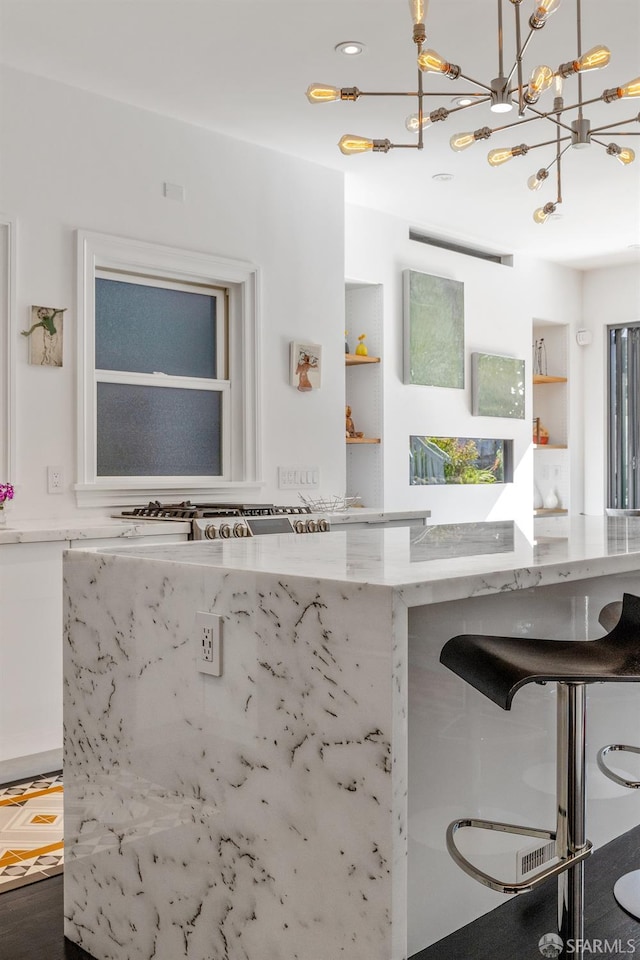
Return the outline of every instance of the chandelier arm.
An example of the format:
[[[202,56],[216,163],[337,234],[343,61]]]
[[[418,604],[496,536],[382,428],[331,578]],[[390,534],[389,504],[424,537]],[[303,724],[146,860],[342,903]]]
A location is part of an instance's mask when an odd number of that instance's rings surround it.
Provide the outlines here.
[[[448,110],[448,113],[451,114],[482,104],[488,103],[491,99],[490,97],[482,97],[468,104],[459,105]]]
[[[359,91],[359,96],[391,96],[414,97],[418,97],[420,92],[416,91],[402,92],[391,91]]]
[[[638,122],[638,115],[633,117],[626,120],[619,121],[606,125],[596,128],[591,133],[599,133],[612,128],[620,125],[634,122]],[[622,133],[626,136],[631,135],[640,135],[636,132],[624,131],[616,131]]]
[[[523,53],[520,49],[521,45],[521,33],[520,10],[520,4],[515,4],[516,31],[516,54],[517,76],[518,98],[518,114],[521,118],[525,112],[522,68],[522,61]]]
[[[544,119],[549,121],[554,124],[559,128],[563,129],[571,133],[573,132],[571,126],[564,123],[559,119],[559,113],[558,116],[554,116],[551,114],[537,113],[537,119]]]
[[[562,203],[562,179],[561,162],[562,154],[560,149],[560,145],[562,141],[560,134],[560,126],[559,115],[557,116],[558,123],[556,129],[556,157],[557,163],[556,172],[557,194],[557,203]]]
[[[417,145],[418,149],[423,149],[423,97],[424,97],[422,72],[418,67],[417,71],[418,89],[418,140]],[[418,54],[420,54],[422,47],[422,42],[418,42]]]
[[[515,127],[518,127],[526,123],[532,122],[536,120],[540,119],[545,115],[539,115],[541,116],[528,117],[524,119],[520,119],[504,125],[492,128],[491,129],[492,134],[497,132]]]
[[[597,144],[605,148],[609,145],[607,144],[593,136],[593,133],[592,133],[589,141]]]
[[[581,0],[576,0],[577,41],[577,59],[579,60],[582,55],[582,31]],[[578,115],[578,120],[582,120],[583,116],[583,102],[582,79],[582,72],[578,71],[578,100],[579,104]]]
[[[491,87],[473,78],[467,76],[462,73],[460,73],[458,77],[474,84],[491,93]]]
[[[541,147],[552,145],[556,145],[561,142],[572,139],[569,137],[563,137],[561,138],[555,138],[551,140],[527,146],[529,151]],[[559,158],[556,156],[556,160]]]

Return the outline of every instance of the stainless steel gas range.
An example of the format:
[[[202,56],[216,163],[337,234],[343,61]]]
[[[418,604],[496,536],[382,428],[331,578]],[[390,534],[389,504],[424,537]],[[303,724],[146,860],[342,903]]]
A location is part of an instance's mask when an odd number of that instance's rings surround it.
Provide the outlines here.
[[[190,540],[221,540],[287,533],[302,534],[321,533],[330,531],[330,522],[325,516],[314,514],[308,506],[279,506],[271,504],[210,503],[194,504],[188,501],[176,504],[163,504],[158,501],[152,501],[146,506],[121,511],[117,516],[122,519],[176,521],[189,521],[191,525]]]

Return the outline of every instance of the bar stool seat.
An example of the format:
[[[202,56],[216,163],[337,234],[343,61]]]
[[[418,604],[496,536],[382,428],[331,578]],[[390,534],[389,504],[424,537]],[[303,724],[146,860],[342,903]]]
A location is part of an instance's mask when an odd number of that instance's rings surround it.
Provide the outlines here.
[[[557,686],[557,822],[555,831],[545,830],[466,817],[453,821],[447,831],[447,849],[459,867],[476,880],[499,892],[517,894],[529,891],[552,876],[558,877],[558,927],[562,942],[583,940],[584,861],[592,847],[585,834],[586,787],[585,766],[586,685],[598,682],[640,682],[640,597],[624,594],[620,619],[611,618],[611,628],[606,636],[596,640],[572,641],[468,634],[454,637],[444,645],[440,658],[441,663],[505,711],[510,711],[515,693],[526,684],[555,682]],[[456,832],[467,827],[517,834],[555,841],[555,864],[542,869],[524,881],[504,881],[484,873],[461,853],[456,844]]]
[[[514,695],[523,686],[529,683],[562,682],[566,683],[629,682],[640,682],[640,598],[625,593],[620,618],[605,637],[590,641],[561,641],[549,639],[520,638],[479,635],[460,635],[449,640],[443,648],[440,659],[443,664],[503,709],[510,710]]]
[[[635,869],[621,876],[615,883],[613,889],[614,898],[626,911],[637,919],[640,919],[640,869]],[[603,774],[615,783],[630,789],[640,789],[640,781],[623,777],[611,770],[605,762],[605,758],[611,753],[627,753],[640,754],[640,748],[632,745],[615,743],[607,745],[599,750],[597,757],[597,764]],[[599,620],[603,627],[609,630],[619,621],[622,611],[622,604],[619,600],[606,605],[600,612]]]

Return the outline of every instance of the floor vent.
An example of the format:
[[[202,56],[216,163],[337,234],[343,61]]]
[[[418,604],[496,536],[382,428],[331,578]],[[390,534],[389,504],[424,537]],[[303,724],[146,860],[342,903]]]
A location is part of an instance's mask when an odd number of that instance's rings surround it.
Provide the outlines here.
[[[556,858],[556,844],[555,840],[550,840],[539,843],[532,847],[518,851],[516,857],[517,881],[526,880],[530,875],[538,870],[550,861]]]
[[[505,254],[500,254],[460,244],[431,235],[419,232],[415,230],[409,230],[409,239],[432,246],[506,266],[513,267],[513,255]]]

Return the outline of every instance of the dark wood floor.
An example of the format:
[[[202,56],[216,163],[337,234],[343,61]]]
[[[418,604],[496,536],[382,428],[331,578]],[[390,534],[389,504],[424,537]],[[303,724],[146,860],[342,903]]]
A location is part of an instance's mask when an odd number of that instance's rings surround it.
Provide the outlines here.
[[[555,930],[555,881],[551,880],[538,890],[509,901],[473,923],[415,955],[412,960],[539,960],[538,942],[541,936]],[[0,960],[91,960],[89,954],[63,939],[63,877],[59,876],[0,894]],[[606,950],[606,956],[628,960],[635,954],[640,958],[640,923],[625,913],[616,903],[612,894],[613,883],[623,873],[640,866],[640,826],[597,851],[586,863],[585,898],[586,903],[585,936],[588,940],[621,941],[621,950]],[[604,947],[585,956],[605,954]],[[269,960],[257,956],[251,960]]]

